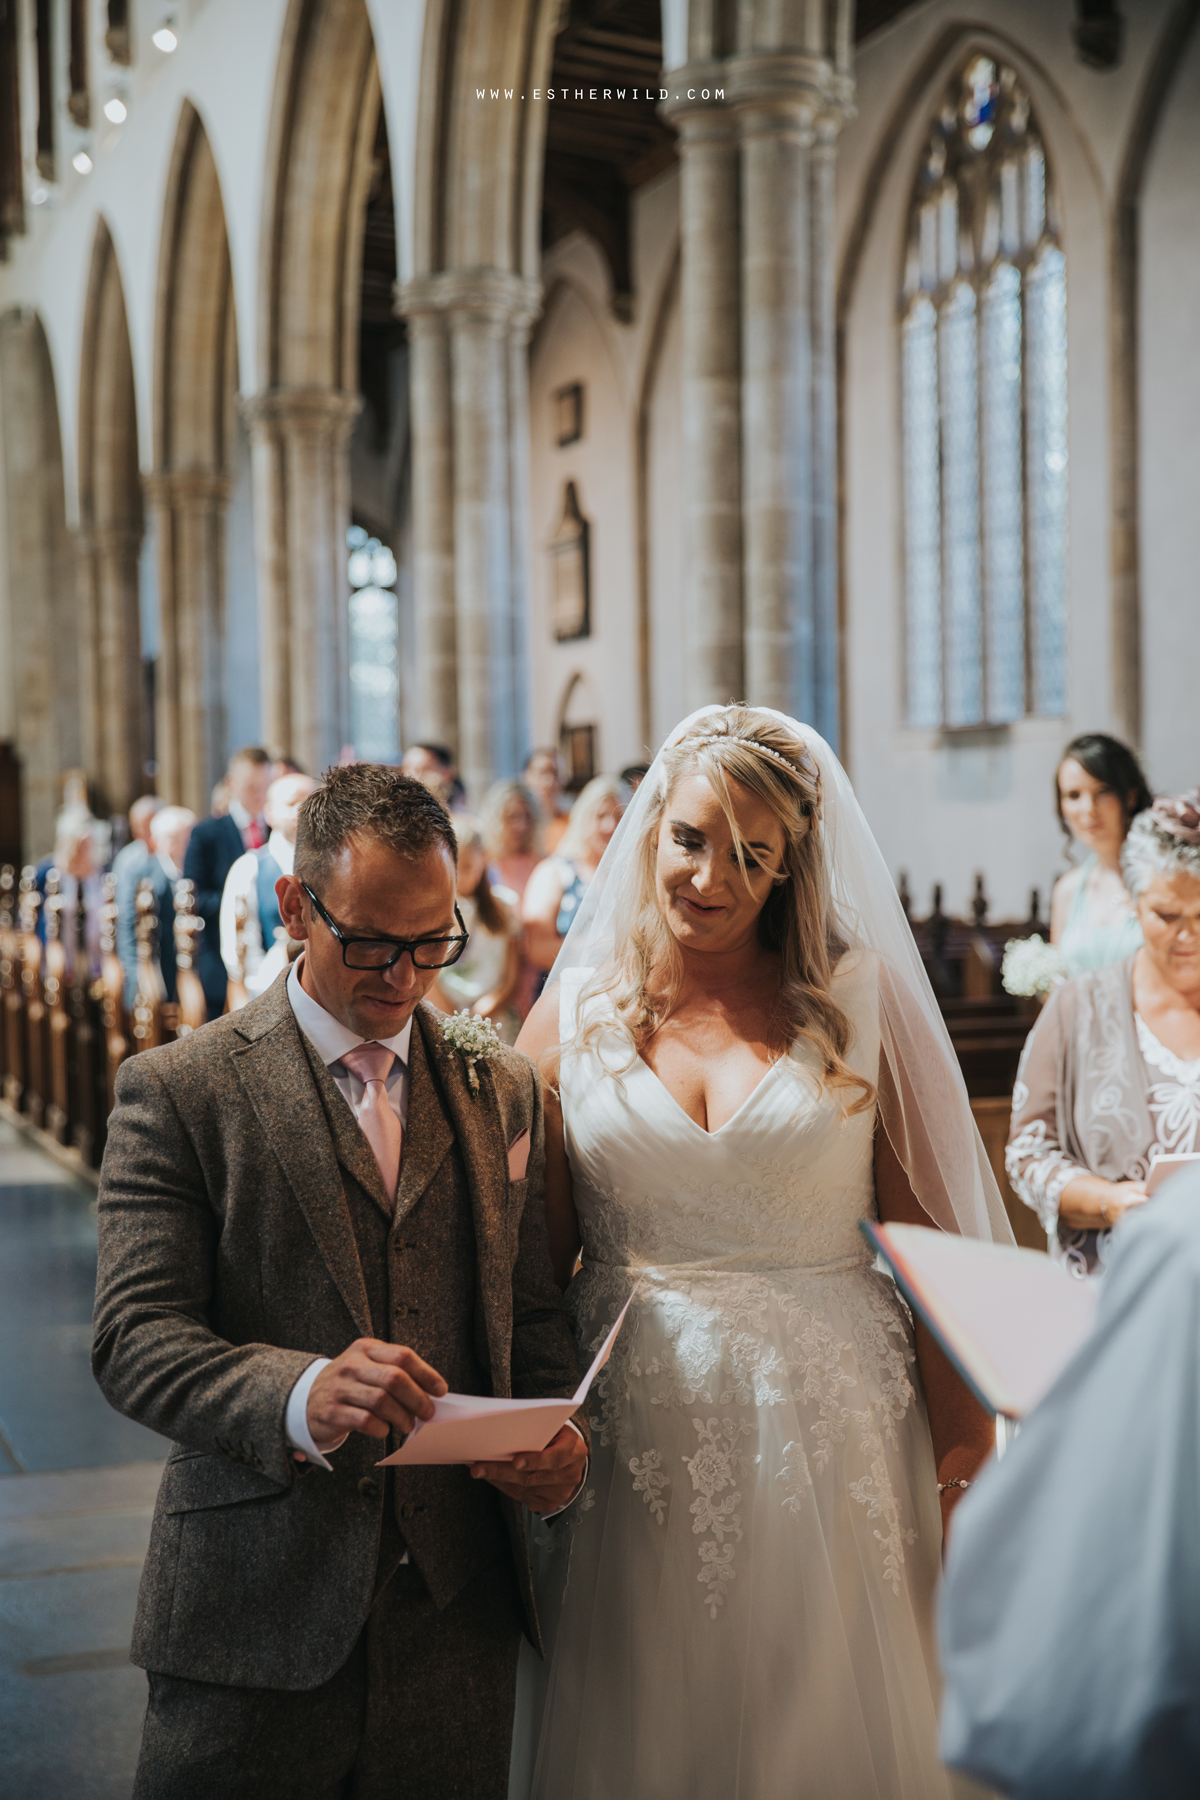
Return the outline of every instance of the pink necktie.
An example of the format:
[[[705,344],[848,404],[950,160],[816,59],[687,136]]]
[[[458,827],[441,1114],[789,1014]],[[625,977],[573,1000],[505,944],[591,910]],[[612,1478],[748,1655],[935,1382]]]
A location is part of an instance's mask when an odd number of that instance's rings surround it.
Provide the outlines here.
[[[400,1121],[390,1104],[385,1084],[395,1060],[394,1053],[380,1043],[367,1043],[343,1053],[340,1061],[363,1083],[364,1092],[356,1113],[357,1120],[373,1152],[389,1201],[395,1202],[400,1168],[403,1132]]]

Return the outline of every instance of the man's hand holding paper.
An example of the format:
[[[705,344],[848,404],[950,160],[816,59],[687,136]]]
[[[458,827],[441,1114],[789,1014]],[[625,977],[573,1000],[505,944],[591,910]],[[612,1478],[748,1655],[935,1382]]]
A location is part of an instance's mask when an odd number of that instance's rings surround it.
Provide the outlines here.
[[[562,1427],[549,1445],[539,1452],[525,1452],[510,1461],[476,1463],[469,1466],[472,1478],[488,1480],[504,1494],[535,1513],[544,1514],[560,1511],[574,1498],[584,1480],[588,1453],[585,1441],[574,1427],[569,1424]]]
[[[371,1338],[360,1338],[325,1367],[314,1382],[307,1403],[307,1425],[314,1443],[324,1453],[338,1448],[352,1430],[381,1439],[393,1428],[408,1434],[418,1419],[430,1419],[435,1411],[430,1396],[439,1397],[448,1392],[445,1380],[412,1349]]]

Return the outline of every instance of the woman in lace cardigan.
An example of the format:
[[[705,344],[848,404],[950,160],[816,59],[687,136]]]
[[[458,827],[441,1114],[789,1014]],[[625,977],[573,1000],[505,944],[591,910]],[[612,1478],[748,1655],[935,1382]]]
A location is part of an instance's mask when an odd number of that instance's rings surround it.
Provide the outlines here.
[[[1136,817],[1122,851],[1122,869],[1143,932],[1144,946],[1123,962],[1081,975],[1054,991],[1024,1048],[1015,1090],[1006,1168],[1015,1191],[1041,1218],[1053,1253],[1065,1258],[1081,1276],[1104,1266],[1111,1229],[1123,1212],[1146,1201],[1145,1178],[1156,1155],[1200,1152],[1200,794],[1200,788],[1178,798],[1160,800]]]

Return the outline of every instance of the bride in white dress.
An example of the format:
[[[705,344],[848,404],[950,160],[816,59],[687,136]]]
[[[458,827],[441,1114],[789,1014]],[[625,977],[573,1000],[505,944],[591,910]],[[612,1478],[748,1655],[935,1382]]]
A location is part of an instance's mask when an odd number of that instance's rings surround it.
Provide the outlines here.
[[[885,868],[837,761],[819,736],[776,713],[727,707],[702,711],[672,734],[626,815],[520,1042],[547,1070],[547,1216],[557,1265],[571,1307],[586,1360],[636,1287],[622,1335],[591,1397],[592,1458],[585,1492],[562,1525],[537,1528],[547,1664],[523,1670],[512,1793],[550,1800],[938,1800],[952,1791],[936,1752],[938,1684],[931,1615],[943,1536],[938,1483],[968,1481],[992,1443],[992,1425],[912,1323],[890,1280],[875,1271],[857,1221],[880,1213],[1012,1241],[952,1051]]]

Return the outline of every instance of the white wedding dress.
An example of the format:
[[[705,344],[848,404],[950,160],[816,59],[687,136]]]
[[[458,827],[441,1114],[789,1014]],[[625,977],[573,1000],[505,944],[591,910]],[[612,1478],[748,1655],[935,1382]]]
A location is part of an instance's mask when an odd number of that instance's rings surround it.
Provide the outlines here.
[[[643,1060],[614,1077],[593,1052],[566,1051],[559,1076],[584,1261],[567,1294],[586,1362],[636,1286],[624,1329],[590,1399],[594,1443],[587,1489],[570,1522],[534,1532],[548,1662],[523,1664],[512,1794],[543,1800],[944,1800],[953,1790],[936,1752],[938,1684],[931,1615],[942,1541],[933,1452],[915,1369],[911,1320],[891,1281],[876,1271],[857,1222],[874,1215],[873,1112],[845,1117],[846,1090],[822,1090],[815,1055],[802,1043],[769,1071],[727,1125],[709,1134],[688,1117]],[[842,959],[833,991],[856,1027],[850,1064],[874,1082],[879,1069],[878,958],[865,950]],[[562,979],[562,1041],[572,1038],[583,970]]]

